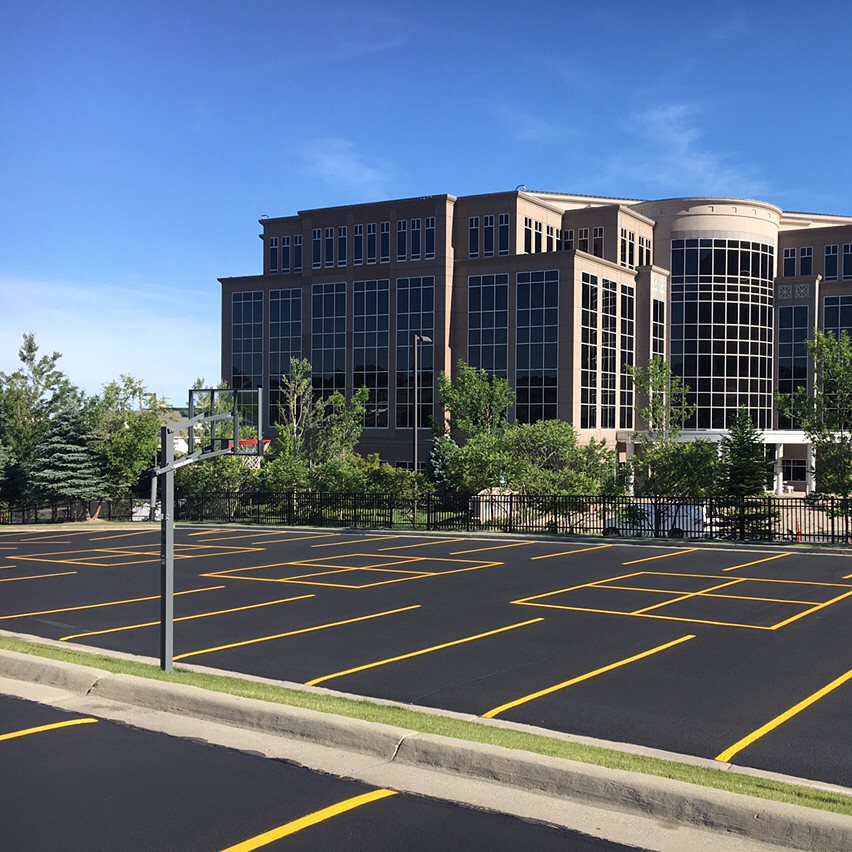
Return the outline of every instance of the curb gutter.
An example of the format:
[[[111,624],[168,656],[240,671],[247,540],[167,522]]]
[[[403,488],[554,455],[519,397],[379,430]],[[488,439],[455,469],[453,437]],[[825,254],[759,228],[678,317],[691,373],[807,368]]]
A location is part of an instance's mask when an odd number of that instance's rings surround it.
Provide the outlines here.
[[[811,852],[848,852],[852,847],[852,819],[844,815],[765,800],[663,778],[417,732],[406,729],[253,699],[216,693],[196,687],[119,674],[0,649],[0,676],[62,689],[79,694],[210,721],[373,756],[388,762],[432,770],[578,801],[593,806],[734,835],[769,844]]]

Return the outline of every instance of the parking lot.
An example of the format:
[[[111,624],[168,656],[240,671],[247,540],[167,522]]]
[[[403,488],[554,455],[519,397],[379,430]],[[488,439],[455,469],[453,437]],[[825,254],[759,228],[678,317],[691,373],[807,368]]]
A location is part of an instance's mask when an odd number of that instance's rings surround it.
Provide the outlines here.
[[[176,533],[175,660],[353,693],[514,721],[619,742],[627,742],[851,786],[849,713],[852,708],[852,559],[835,554],[650,544],[357,533],[316,530],[179,527]],[[156,657],[159,650],[159,532],[155,530],[6,530],[0,533],[0,629]]]

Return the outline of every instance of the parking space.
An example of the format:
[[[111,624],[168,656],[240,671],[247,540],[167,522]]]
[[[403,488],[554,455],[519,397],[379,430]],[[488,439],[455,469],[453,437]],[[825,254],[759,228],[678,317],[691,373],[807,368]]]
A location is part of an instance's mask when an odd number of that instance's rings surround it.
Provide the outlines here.
[[[374,850],[491,850],[495,848],[627,852],[627,847],[566,830],[397,792],[306,770],[288,763],[153,733],[0,695],[0,758],[4,767],[0,784],[0,847],[6,852],[80,852],[92,850],[172,850],[176,852],[249,852],[255,850],[369,849]]]
[[[651,544],[399,535],[307,530],[178,528],[176,538],[175,660],[350,692],[537,725],[556,730],[667,749],[852,786],[852,771],[842,757],[852,745],[852,729],[822,722],[852,710],[852,650],[847,639],[852,603],[852,563],[844,555]],[[155,531],[5,531],[0,534],[0,628],[149,656],[158,653],[159,532]]]

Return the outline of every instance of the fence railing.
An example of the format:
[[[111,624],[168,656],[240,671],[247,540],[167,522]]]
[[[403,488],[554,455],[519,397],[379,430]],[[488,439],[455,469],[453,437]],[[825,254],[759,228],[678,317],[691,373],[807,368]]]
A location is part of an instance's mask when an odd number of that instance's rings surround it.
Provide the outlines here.
[[[140,498],[128,497],[106,501],[89,501],[75,500],[52,504],[10,504],[0,503],[0,524],[24,524],[55,523],[81,521],[96,515],[101,519],[113,521],[146,521],[150,519],[150,501]],[[160,520],[159,507],[155,506],[155,520]]]
[[[406,498],[390,494],[335,493],[206,492],[197,495],[176,495],[175,516],[177,521],[225,524],[240,523],[297,526],[387,528],[453,532],[483,530],[526,534],[587,535],[852,544],[852,499],[782,497],[686,499],[579,496],[534,496],[511,494]],[[0,505],[0,524],[51,523],[82,520],[94,515],[100,505],[99,518],[115,521],[144,521],[150,518],[150,501],[131,497],[99,503],[76,501],[52,505]],[[157,506],[154,519],[161,519]]]
[[[366,527],[458,531],[488,530],[528,534],[587,535],[799,542],[852,543],[852,500],[837,498],[782,498],[770,496],[744,499],[717,498],[697,500],[682,499],[614,497],[493,495],[405,498],[394,495],[323,493],[208,493],[176,497],[176,519],[180,521],[296,525],[331,527]]]

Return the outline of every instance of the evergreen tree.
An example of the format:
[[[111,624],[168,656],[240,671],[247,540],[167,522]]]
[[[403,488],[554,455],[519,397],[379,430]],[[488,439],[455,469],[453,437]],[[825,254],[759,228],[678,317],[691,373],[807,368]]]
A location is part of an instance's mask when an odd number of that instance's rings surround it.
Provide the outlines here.
[[[97,457],[92,451],[84,420],[78,408],[66,407],[59,411],[52,420],[46,436],[39,446],[35,459],[29,467],[29,483],[37,497],[53,502],[80,500],[86,502],[103,498],[108,488],[97,462]]]
[[[765,446],[761,440],[761,433],[754,425],[746,408],[742,405],[734,415],[728,434],[721,440],[721,462],[719,487],[722,494],[731,497],[746,497],[762,495],[766,490],[768,480],[772,470],[772,462],[766,458]]]

